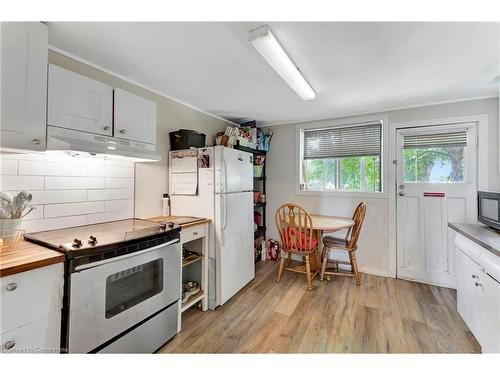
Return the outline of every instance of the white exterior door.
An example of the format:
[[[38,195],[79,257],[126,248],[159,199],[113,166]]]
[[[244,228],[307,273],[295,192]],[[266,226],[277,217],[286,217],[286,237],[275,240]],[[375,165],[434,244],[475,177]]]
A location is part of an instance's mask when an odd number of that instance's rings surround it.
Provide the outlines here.
[[[103,83],[70,71],[49,63],[48,84],[48,110],[47,123],[54,126],[81,131],[111,136],[113,135],[112,113],[113,103],[113,91],[112,87]]]
[[[217,304],[223,304],[255,277],[254,257],[253,248],[253,213],[252,192],[245,192],[241,193],[217,194],[215,199],[216,211],[215,223],[216,227],[216,266]]]
[[[397,276],[403,278],[436,285],[455,287],[454,231],[448,228],[448,222],[475,222],[477,212],[476,163],[476,124],[472,123],[398,129],[397,138]]]
[[[215,179],[216,193],[228,193],[248,191],[253,191],[253,155],[242,151],[221,146],[216,146],[215,148],[216,172]]]

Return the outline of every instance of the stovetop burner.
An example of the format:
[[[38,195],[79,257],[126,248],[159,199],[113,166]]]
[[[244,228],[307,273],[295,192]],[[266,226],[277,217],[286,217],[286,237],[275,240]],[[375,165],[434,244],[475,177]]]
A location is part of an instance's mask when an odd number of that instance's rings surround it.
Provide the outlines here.
[[[118,245],[128,241],[141,239],[167,232],[179,231],[180,227],[174,223],[170,222],[157,223],[135,218],[103,223],[62,229],[45,231],[26,234],[25,239],[38,244],[67,253],[86,252],[98,252],[100,248],[108,248],[113,245]]]

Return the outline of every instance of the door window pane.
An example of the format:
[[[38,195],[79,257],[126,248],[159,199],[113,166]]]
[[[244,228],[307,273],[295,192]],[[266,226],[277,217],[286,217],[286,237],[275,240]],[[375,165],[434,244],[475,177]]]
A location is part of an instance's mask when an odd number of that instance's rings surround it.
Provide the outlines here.
[[[465,179],[465,147],[461,146],[451,146],[449,147],[435,147],[409,148],[403,150],[403,156],[404,182],[409,183],[463,183]]]
[[[106,282],[106,306],[105,317],[108,319],[146,300],[159,293],[163,290],[163,260],[162,258],[118,272],[107,277]]]

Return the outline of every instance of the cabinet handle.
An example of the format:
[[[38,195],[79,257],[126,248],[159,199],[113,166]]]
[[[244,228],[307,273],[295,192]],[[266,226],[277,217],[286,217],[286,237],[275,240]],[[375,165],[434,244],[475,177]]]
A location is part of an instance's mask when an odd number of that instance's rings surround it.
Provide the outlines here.
[[[125,129],[121,129],[120,132],[122,134],[126,134],[126,130]]]
[[[477,275],[473,274],[472,277],[474,279],[479,279],[479,277]]]
[[[15,341],[8,341],[4,344],[4,348],[7,350],[8,350],[12,349],[15,345]]]
[[[15,283],[11,283],[9,284],[8,284],[6,288],[8,292],[9,291],[13,291],[17,288],[17,284]]]
[[[108,126],[106,126],[102,129],[105,131],[109,131],[110,129],[110,127]]]
[[[475,284],[477,287],[481,286],[482,288],[482,284],[477,282],[475,282]]]
[[[35,138],[35,139],[32,140],[32,144],[37,145],[39,145],[40,144],[40,140]]]

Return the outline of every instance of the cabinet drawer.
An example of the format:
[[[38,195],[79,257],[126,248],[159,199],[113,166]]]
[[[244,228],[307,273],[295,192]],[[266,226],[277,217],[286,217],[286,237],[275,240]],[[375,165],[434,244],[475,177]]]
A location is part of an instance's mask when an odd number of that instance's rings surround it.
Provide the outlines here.
[[[60,311],[62,306],[63,284],[63,263],[57,264],[9,276],[0,278],[1,294],[0,292],[1,306],[1,333],[6,332],[34,321],[53,312]]]
[[[182,228],[180,235],[180,237],[181,243],[185,243],[196,239],[204,237],[206,234],[205,225],[197,225],[190,227],[186,228]]]
[[[59,353],[60,341],[61,316],[60,312],[55,312],[42,318],[18,328],[1,334],[0,343],[1,345],[0,352],[5,353]]]

